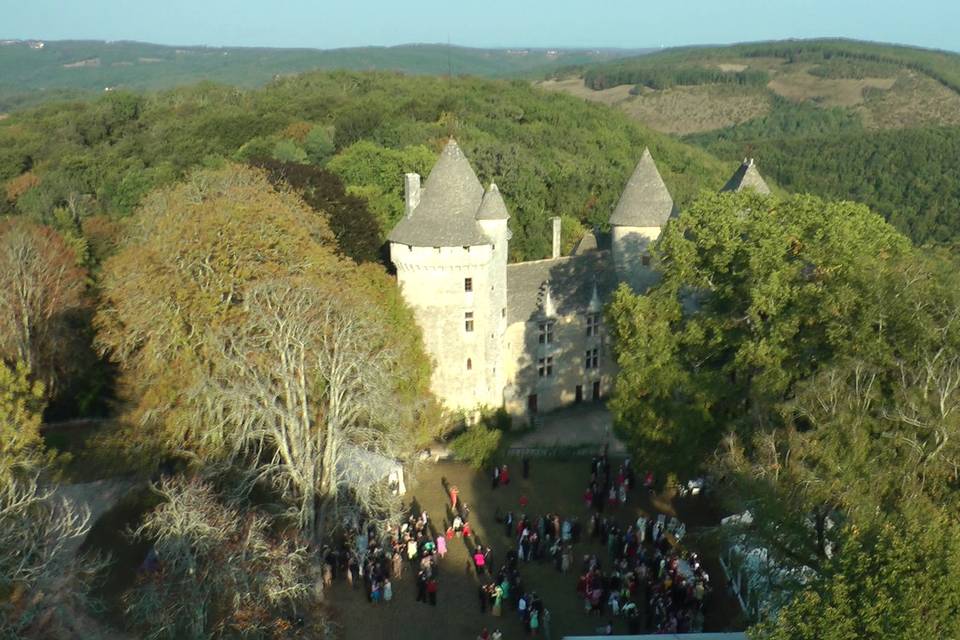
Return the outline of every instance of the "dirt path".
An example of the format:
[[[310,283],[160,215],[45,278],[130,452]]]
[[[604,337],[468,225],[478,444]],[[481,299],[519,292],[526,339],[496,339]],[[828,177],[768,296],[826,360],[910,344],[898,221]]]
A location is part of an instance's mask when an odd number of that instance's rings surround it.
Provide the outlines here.
[[[535,429],[519,438],[510,448],[515,451],[529,448],[580,447],[598,450],[607,444],[611,455],[620,455],[626,452],[625,446],[614,436],[611,413],[602,405],[586,404],[574,407],[544,415],[540,419],[540,423]]]

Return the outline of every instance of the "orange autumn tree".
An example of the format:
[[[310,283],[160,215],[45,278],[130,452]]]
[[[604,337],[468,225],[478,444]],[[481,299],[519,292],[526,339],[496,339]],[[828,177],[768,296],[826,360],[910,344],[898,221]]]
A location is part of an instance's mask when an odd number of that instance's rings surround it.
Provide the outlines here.
[[[48,394],[53,395],[65,380],[76,373],[75,347],[80,347],[82,319],[89,306],[87,291],[87,273],[79,266],[76,253],[55,230],[19,218],[0,222],[0,359],[10,363],[21,361],[45,384]]]
[[[331,511],[346,499],[382,510],[391,508],[383,494],[373,494],[343,474],[344,457],[357,447],[392,457],[402,456],[426,393],[429,368],[413,318],[382,268],[371,265],[360,266],[340,256],[325,216],[310,209],[298,196],[286,189],[275,190],[259,170],[230,165],[222,170],[196,172],[186,183],[159,191],[149,197],[131,224],[123,249],[104,264],[102,304],[96,319],[99,345],[122,367],[122,390],[137,430],[128,440],[138,446],[153,445],[153,452],[183,455],[199,463],[228,464],[271,484],[296,513],[299,528],[310,537],[321,536]]]

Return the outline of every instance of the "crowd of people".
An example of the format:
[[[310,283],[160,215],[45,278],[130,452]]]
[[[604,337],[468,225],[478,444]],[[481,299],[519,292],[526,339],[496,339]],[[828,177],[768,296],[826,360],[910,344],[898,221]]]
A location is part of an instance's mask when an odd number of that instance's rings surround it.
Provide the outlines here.
[[[371,525],[350,527],[337,548],[324,548],[324,583],[329,585],[340,576],[353,588],[363,587],[370,604],[392,601],[394,583],[409,570],[415,575],[417,602],[437,606],[440,566],[452,543],[463,544],[468,556],[466,571],[476,577],[480,612],[494,621],[510,614],[517,615],[527,634],[549,636],[550,614],[540,596],[525,584],[520,571],[527,562],[550,562],[559,574],[577,573],[576,588],[586,614],[597,616],[606,623],[596,630],[601,633],[612,632],[614,620],[623,619],[631,633],[650,632],[677,633],[703,630],[703,602],[710,589],[710,578],[696,553],[681,553],[677,544],[686,531],[675,517],[633,518],[634,511],[625,508],[638,479],[628,458],[614,471],[605,451],[591,460],[590,477],[583,497],[588,517],[550,513],[530,515],[524,511],[529,501],[522,495],[517,512],[497,508],[495,518],[509,544],[501,562],[496,562],[491,546],[481,543],[469,524],[470,510],[456,486],[443,485],[449,503],[441,526],[435,526],[427,512],[413,504],[406,520],[384,532]],[[491,474],[493,490],[510,484],[510,471],[506,465],[497,465]],[[586,542],[606,548],[606,553],[588,553],[578,557],[574,549]],[[485,640],[500,638],[503,634],[492,623],[477,636]],[[653,474],[641,474],[642,485],[652,491]],[[530,461],[523,459],[523,478],[529,477]]]
[[[604,501],[595,499],[594,495],[607,495],[607,505],[623,505],[636,477],[628,459],[620,466],[616,475],[612,476],[609,462],[605,453],[591,460],[590,484],[585,495],[593,512],[588,525],[588,536],[607,547],[606,562],[595,554],[584,555],[576,588],[584,603],[584,612],[599,616],[625,617],[630,632],[651,631],[669,634],[703,630],[703,600],[709,589],[709,576],[696,553],[682,554],[676,544],[685,535],[685,526],[674,517],[668,522],[662,513],[656,518],[640,517],[624,526],[614,517],[603,517]],[[650,490],[653,485],[653,474],[647,471],[643,484]]]
[[[363,585],[368,601],[374,604],[391,601],[393,596],[393,586],[391,579],[401,579],[407,567],[416,572],[417,592],[417,601],[437,605],[438,563],[447,553],[446,538],[442,535],[434,538],[428,514],[425,510],[410,514],[406,522],[384,533],[374,525],[347,527],[339,548],[325,547],[323,551],[324,561],[323,579],[325,586],[330,586],[341,574],[351,589]]]

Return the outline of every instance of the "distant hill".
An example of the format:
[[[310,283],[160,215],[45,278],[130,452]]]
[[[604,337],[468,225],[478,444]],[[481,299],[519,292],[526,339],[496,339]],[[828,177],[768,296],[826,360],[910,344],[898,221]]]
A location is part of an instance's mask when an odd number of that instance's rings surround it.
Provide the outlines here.
[[[720,130],[757,121],[785,111],[794,110],[793,120],[811,121],[824,118],[822,112],[847,115],[846,120],[872,130],[920,126],[960,125],[960,54],[893,45],[842,40],[791,40],[716,47],[691,47],[667,50],[638,57],[574,66],[557,71],[555,79],[544,83],[544,88],[562,91],[617,106],[654,129],[681,135]],[[805,122],[793,122],[783,133],[804,133]]]
[[[262,85],[277,76],[317,69],[392,70],[415,74],[446,74],[496,77],[517,76],[541,76],[559,67],[589,63],[638,54],[643,50],[593,49],[477,49],[434,44],[415,44],[390,47],[367,47],[324,50],[312,49],[176,47],[134,42],[70,41],[30,41],[0,40],[0,113],[48,97],[68,97],[79,93],[121,88],[136,90],[162,89],[205,80],[245,87]]]
[[[575,66],[557,71],[552,79],[537,84],[544,89],[571,94],[620,109],[647,126],[700,146],[726,161],[754,157],[762,171],[788,189],[864,201],[918,242],[954,242],[960,235],[960,169],[955,161],[960,135],[960,54],[901,46],[843,40],[792,40],[717,47],[692,47],[668,50],[638,57]]]

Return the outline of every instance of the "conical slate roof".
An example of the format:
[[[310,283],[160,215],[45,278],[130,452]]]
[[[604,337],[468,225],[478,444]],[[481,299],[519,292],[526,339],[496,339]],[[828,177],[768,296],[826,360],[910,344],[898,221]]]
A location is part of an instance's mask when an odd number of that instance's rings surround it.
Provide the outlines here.
[[[641,158],[627,184],[609,221],[611,225],[642,227],[659,227],[665,224],[673,212],[673,200],[657,169],[649,150],[645,148]]]
[[[495,183],[491,183],[489,188],[484,194],[480,207],[476,215],[476,220],[508,220],[510,216],[498,187]]]
[[[731,191],[738,192],[747,189],[754,189],[758,194],[768,195],[772,192],[759,173],[752,158],[750,159],[745,159],[741,165],[726,184],[721,191]]]
[[[389,241],[414,246],[437,247],[477,246],[490,243],[475,218],[483,197],[483,187],[462,151],[452,138],[445,147],[425,183],[420,202],[410,215],[401,219],[388,236]]]

